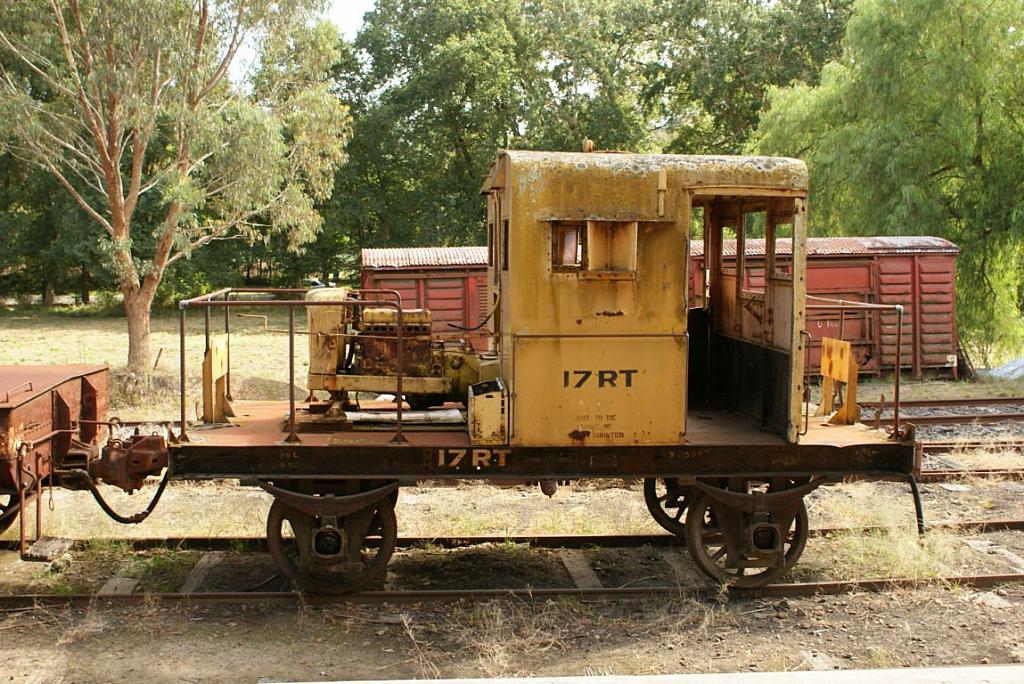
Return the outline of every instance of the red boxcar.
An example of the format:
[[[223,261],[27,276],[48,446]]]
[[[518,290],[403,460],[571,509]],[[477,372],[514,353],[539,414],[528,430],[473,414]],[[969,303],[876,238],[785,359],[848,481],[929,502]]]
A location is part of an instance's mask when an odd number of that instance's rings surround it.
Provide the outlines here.
[[[481,326],[489,313],[486,288],[487,247],[456,247],[364,249],[361,254],[362,261],[361,280],[363,288],[384,288],[400,291],[405,308],[430,308],[433,316],[433,333],[450,340],[463,339],[476,350],[488,349],[488,333],[485,325],[476,330],[462,330]]]
[[[956,327],[955,261],[960,249],[947,240],[931,237],[847,237],[839,238],[810,238],[807,242],[807,293],[828,298],[905,305],[902,365],[919,375],[926,371],[956,374],[958,342]],[[486,283],[487,247],[363,249],[362,287],[385,287],[401,291],[404,301],[434,310],[434,330],[452,339],[465,338],[477,349],[487,348],[486,331],[464,333],[446,324],[452,322],[468,328],[477,325],[487,317]],[[819,364],[821,336],[839,336],[853,343],[862,373],[875,374],[894,368],[897,318],[894,314],[877,312],[808,310],[807,329],[812,337],[811,368]],[[747,239],[747,288],[763,288],[765,240]],[[690,307],[701,307],[703,288],[703,240],[691,240]],[[723,245],[725,260],[735,259],[736,242],[726,240]],[[790,243],[780,242],[779,255],[784,256]]]
[[[871,237],[811,238],[807,240],[807,293],[825,298],[904,305],[902,366],[919,375],[926,371],[956,374],[958,343],[956,326],[955,261],[960,249],[944,238],[915,237]],[[835,310],[808,309],[807,329],[813,338],[811,368],[818,367],[822,336],[838,337],[842,327],[842,338],[852,342],[862,372],[876,374],[895,367],[897,314],[877,311],[848,311],[843,315]],[[747,239],[745,284],[750,290],[763,288],[765,240]],[[690,307],[701,307],[704,277],[703,263],[703,240],[691,241]],[[734,239],[723,243],[724,261],[736,260],[736,243]],[[789,248],[789,241],[780,242],[777,254],[783,256]]]

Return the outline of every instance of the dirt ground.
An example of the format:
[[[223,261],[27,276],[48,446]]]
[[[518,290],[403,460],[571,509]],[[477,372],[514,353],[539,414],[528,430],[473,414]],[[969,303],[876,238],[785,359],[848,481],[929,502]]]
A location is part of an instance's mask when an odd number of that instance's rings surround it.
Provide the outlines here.
[[[41,609],[0,614],[0,662],[5,662],[3,682],[185,682],[298,681],[400,677],[619,674],[1008,663],[1024,661],[1024,588],[1012,585],[992,592],[949,587],[788,600],[679,599],[641,602],[584,603],[577,600],[498,600],[480,603],[371,607],[250,606],[113,608],[99,604],[83,610]],[[792,578],[807,579],[903,575],[927,577],[952,572],[1013,572],[1013,558],[1024,555],[1024,533],[933,532],[920,544],[912,532],[913,506],[903,484],[856,482],[824,488],[809,499],[812,526],[895,524],[894,532],[812,538]],[[636,484],[600,487],[584,483],[561,488],[550,500],[534,488],[499,488],[486,485],[403,489],[399,504],[400,530],[410,535],[656,532]],[[259,535],[269,500],[262,492],[241,486],[175,485],[153,518],[139,529],[104,524],[87,494],[54,491],[54,512],[46,511],[47,530],[55,534],[87,536],[186,534]],[[396,552],[387,581],[397,588],[572,586],[556,552],[503,543],[450,551],[430,546]],[[179,587],[201,552],[155,550],[134,554],[125,545],[107,541],[88,545],[53,567],[20,562],[12,552],[0,552],[0,590],[92,591],[111,575],[139,577],[141,590],[166,591]],[[937,483],[923,486],[929,519],[1012,518],[1024,514],[1020,482],[977,480],[949,489]],[[669,570],[656,548],[588,549],[583,552],[607,587],[665,583]],[[201,589],[246,589],[273,578],[276,571],[266,554],[229,552]],[[675,577],[681,587],[707,585],[694,569]],[[124,508],[143,505],[147,491],[115,501]]]
[[[111,609],[100,607],[77,611],[34,611],[6,615],[0,622],[5,680],[24,682],[233,682],[532,675],[536,676],[892,667],[1021,662],[1024,657],[1024,590],[1014,587],[992,593],[951,588],[799,599],[721,603],[688,601],[608,603],[497,600],[479,604],[426,604],[400,607],[323,609],[258,607]]]

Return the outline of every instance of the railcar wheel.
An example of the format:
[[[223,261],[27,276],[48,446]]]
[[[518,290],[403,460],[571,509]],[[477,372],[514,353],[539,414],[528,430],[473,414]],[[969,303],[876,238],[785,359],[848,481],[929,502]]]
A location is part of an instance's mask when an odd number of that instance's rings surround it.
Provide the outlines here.
[[[731,558],[729,546],[736,550],[744,547],[739,531],[743,524],[735,522],[742,514],[716,502],[704,492],[698,492],[692,499],[686,518],[686,539],[689,552],[694,561],[703,572],[716,581],[740,588],[753,588],[767,584],[784,574],[797,562],[805,547],[809,532],[808,514],[803,500],[791,509],[766,514],[765,523],[777,525],[785,531],[782,541],[782,565],[773,565],[759,561],[756,554],[739,551]]]
[[[270,552],[281,571],[300,589],[313,593],[336,594],[354,591],[368,584],[381,575],[393,554],[397,536],[397,523],[393,497],[387,496],[364,509],[331,521],[299,511],[279,500],[274,501],[267,520],[267,539]]]
[[[685,516],[689,500],[692,496],[690,487],[680,487],[678,478],[644,478],[644,497],[647,508],[656,522],[667,531],[678,536],[683,536],[685,532]]]

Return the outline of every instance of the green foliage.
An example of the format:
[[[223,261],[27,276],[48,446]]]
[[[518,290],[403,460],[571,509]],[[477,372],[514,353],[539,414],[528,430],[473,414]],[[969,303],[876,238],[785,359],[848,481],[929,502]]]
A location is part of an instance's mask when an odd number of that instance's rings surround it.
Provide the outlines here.
[[[324,0],[111,0],[101,3],[3,3],[0,10],[0,151],[51,174],[86,215],[124,298],[130,337],[129,364],[139,372],[148,369],[149,310],[166,268],[212,242],[236,234],[255,242],[273,234],[284,237],[288,249],[297,250],[315,238],[322,220],[314,205],[330,197],[335,169],[343,160],[349,122],[346,108],[328,90],[329,68],[338,59],[336,30],[317,19]],[[260,59],[247,87],[226,77],[242,44],[251,45]]]
[[[688,0],[671,0],[662,6],[666,37],[663,43],[663,54],[655,68],[661,71],[649,96],[660,100],[664,115],[665,151],[684,153],[740,153],[757,124],[765,103],[766,90],[771,86],[785,86],[794,82],[816,84],[822,64],[839,56],[840,42],[854,0],[782,0],[770,3],[751,0],[723,0],[711,3]]]
[[[687,0],[515,0],[487,4],[472,0],[379,0],[353,44],[345,46],[337,69],[338,95],[351,106],[354,124],[348,164],[337,172],[335,196],[324,206],[325,227],[320,239],[354,259],[361,247],[455,244],[479,244],[483,239],[483,205],[478,195],[481,178],[499,148],[578,150],[586,137],[599,148],[637,151],[738,152],[756,123],[767,85],[816,80],[820,64],[836,55],[851,0],[761,2],[757,0],[721,0],[710,3]]]
[[[537,56],[527,40],[518,10],[519,3],[482,3],[469,0],[381,0],[367,18],[344,63],[350,73],[342,81],[340,96],[351,105],[355,120],[353,138],[348,148],[349,163],[338,172],[335,199],[325,209],[325,219],[352,238],[352,246],[452,244],[478,243],[482,236],[481,203],[476,191],[495,149],[507,143],[518,131],[520,108]]]
[[[73,292],[87,297],[93,288],[111,286],[110,272],[103,267],[104,256],[92,233],[90,224],[53,178],[4,154],[0,159],[0,233],[4,240],[4,248],[0,250],[0,295],[45,294],[48,288],[53,292]]]
[[[945,237],[961,246],[958,279],[960,332],[984,363],[1020,344],[1022,332],[1018,286],[1024,279],[1024,163],[1019,152],[1024,148],[1024,85],[1019,78],[1024,62],[1019,28],[1024,24],[1024,6],[1013,0],[924,0],[910,4],[891,0],[859,1],[847,29],[845,54],[825,67],[819,86],[802,85],[771,91],[770,110],[762,117],[754,147],[760,152],[804,157],[810,164],[813,197],[812,228],[835,234],[927,234]]]

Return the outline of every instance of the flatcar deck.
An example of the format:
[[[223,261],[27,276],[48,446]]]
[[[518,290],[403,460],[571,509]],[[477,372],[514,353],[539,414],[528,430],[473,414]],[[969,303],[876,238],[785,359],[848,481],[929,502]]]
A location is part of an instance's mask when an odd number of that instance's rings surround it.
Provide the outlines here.
[[[917,465],[913,444],[889,441],[884,433],[860,425],[828,426],[814,417],[799,445],[790,445],[776,435],[760,429],[742,417],[719,411],[692,411],[688,416],[688,431],[680,445],[604,447],[582,444],[570,447],[473,447],[463,426],[426,429],[408,424],[403,431],[405,443],[393,443],[394,429],[362,429],[328,432],[299,432],[299,442],[286,442],[287,402],[249,402],[235,404],[236,416],[230,425],[211,425],[189,431],[187,442],[170,444],[174,477],[181,479],[251,478],[282,479],[303,477],[338,478],[392,478],[406,481],[427,478],[527,478],[640,477],[656,475],[713,477],[741,474],[854,474],[887,476],[914,472]]]

